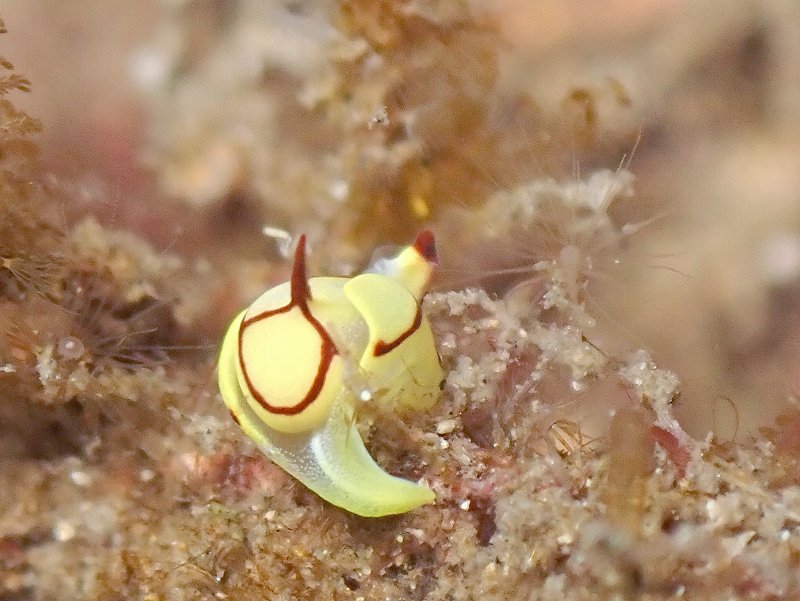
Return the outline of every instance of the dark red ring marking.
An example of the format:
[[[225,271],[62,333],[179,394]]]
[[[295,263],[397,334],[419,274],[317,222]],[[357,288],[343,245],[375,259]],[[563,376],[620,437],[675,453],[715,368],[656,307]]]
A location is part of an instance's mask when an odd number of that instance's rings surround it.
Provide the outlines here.
[[[412,325],[397,338],[392,341],[388,342],[382,340],[376,341],[373,351],[373,355],[377,357],[388,353],[396,348],[416,331],[420,327],[422,320],[422,314],[420,305],[417,303],[417,311]]]
[[[277,309],[266,311],[243,321],[240,326],[238,341],[238,355],[240,367],[248,389],[253,398],[266,410],[274,414],[289,415],[295,415],[301,412],[316,400],[324,384],[326,375],[334,356],[338,354],[338,350],[322,324],[311,314],[308,304],[311,294],[306,275],[305,256],[305,236],[301,235],[297,246],[291,280],[291,292],[290,302],[286,305]],[[255,389],[245,367],[242,354],[242,344],[244,329],[252,324],[272,316],[290,311],[294,307],[299,308],[308,322],[316,329],[321,339],[320,361],[312,384],[305,396],[295,405],[286,407],[272,405]]]

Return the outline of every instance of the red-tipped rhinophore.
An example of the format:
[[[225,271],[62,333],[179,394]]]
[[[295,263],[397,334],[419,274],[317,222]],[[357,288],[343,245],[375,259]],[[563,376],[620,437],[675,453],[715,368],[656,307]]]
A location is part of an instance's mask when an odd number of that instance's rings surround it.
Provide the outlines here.
[[[293,305],[305,305],[305,301],[311,297],[307,276],[305,258],[306,260],[306,237],[303,233],[299,239],[296,247],[291,279],[291,300]]]
[[[436,248],[434,235],[432,231],[426,229],[419,232],[416,237],[412,246],[426,261],[438,265],[439,261],[438,254]]]

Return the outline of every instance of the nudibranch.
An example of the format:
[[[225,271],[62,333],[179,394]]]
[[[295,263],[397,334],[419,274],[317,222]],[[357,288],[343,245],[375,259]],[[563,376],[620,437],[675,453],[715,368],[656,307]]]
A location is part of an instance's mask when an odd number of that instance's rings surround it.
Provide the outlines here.
[[[418,410],[430,408],[439,398],[444,375],[430,326],[419,305],[438,261],[433,233],[425,230],[395,257],[380,259],[356,277],[307,277],[305,259],[305,236],[301,236],[296,248],[291,280],[266,291],[233,320],[223,340],[218,367],[218,382],[223,399],[236,422],[270,459],[328,502],[361,516],[376,517],[406,512],[436,499],[429,487],[386,473],[369,455],[356,426],[358,404],[367,401],[399,405]]]

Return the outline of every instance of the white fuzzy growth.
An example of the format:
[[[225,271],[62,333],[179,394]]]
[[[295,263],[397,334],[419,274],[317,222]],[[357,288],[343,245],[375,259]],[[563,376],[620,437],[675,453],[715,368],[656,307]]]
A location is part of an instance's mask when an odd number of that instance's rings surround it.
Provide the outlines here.
[[[58,366],[56,361],[53,356],[54,350],[54,346],[51,344],[44,347],[37,355],[36,370],[42,385],[46,386],[56,380],[60,379],[60,375],[58,372]]]

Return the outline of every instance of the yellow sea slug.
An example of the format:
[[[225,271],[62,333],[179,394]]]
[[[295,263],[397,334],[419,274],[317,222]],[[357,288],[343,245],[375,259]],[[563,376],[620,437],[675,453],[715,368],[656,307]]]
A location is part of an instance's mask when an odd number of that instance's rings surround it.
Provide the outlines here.
[[[443,373],[430,326],[419,305],[438,261],[432,232],[425,230],[394,258],[378,260],[365,272],[352,278],[334,277],[307,278],[305,262],[305,236],[300,237],[295,254],[291,280],[266,291],[253,304],[234,319],[223,340],[218,367],[219,387],[224,401],[237,423],[269,458],[324,499],[357,515],[373,517],[402,513],[434,500],[434,492],[425,486],[385,473],[369,455],[355,425],[358,403],[365,401],[398,404],[415,409],[429,409],[439,399]]]

